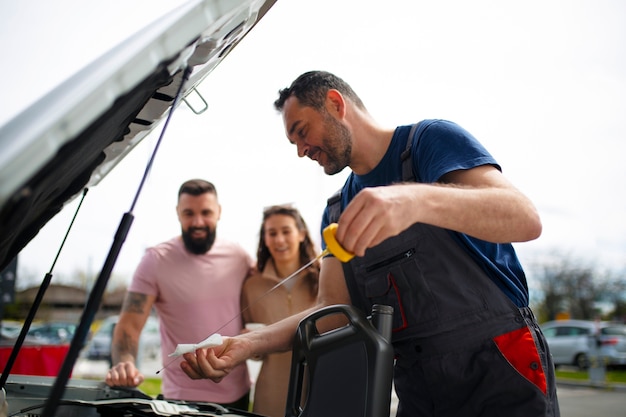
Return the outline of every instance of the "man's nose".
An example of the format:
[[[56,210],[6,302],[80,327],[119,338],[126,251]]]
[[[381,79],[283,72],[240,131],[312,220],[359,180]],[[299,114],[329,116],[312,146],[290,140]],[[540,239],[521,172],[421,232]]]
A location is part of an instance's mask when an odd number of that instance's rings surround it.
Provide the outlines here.
[[[310,148],[304,141],[299,141],[297,144],[297,146],[298,156],[302,158],[308,155]]]
[[[192,225],[197,227],[200,226],[204,226],[204,220],[203,216],[199,215],[195,215],[192,219]]]

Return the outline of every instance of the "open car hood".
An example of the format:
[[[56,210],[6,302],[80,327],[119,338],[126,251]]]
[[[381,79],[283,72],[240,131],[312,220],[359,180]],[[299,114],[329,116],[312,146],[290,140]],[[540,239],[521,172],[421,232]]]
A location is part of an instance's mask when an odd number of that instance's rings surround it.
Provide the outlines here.
[[[186,2],[149,24],[101,55],[0,126],[0,271],[5,269],[48,221],[83,190],[95,185],[105,176],[181,102],[229,53],[266,13],[276,0],[196,0]],[[32,377],[19,381],[10,371],[24,340],[42,296],[50,282],[51,274],[46,274],[36,299],[0,376],[0,417],[7,416],[4,397],[7,393],[8,411],[11,415],[30,415],[27,410],[36,409],[35,415],[54,417],[61,402],[73,401],[77,404],[86,399],[90,390],[95,390],[97,398],[109,398],[114,393],[101,382],[83,385],[72,391],[71,372],[85,341],[125,236],[121,224],[108,259],[92,289],[64,360],[56,378]],[[126,399],[130,394],[121,392],[122,401],[91,403],[84,414],[94,414],[93,410],[103,407],[117,408],[120,415],[128,415],[128,402],[136,405],[143,416],[147,409],[158,415],[173,415],[185,413],[205,413],[149,400]],[[126,233],[133,216],[124,215]],[[224,413],[209,407],[209,415]],[[58,415],[67,415],[67,411],[60,410]]]
[[[192,71],[181,95],[186,96],[215,68],[262,17],[277,0],[199,0],[186,3],[137,32],[68,79],[38,101],[0,127],[0,271],[5,268],[51,218],[84,189],[95,185],[167,116],[181,83],[184,69],[190,67]]]
[[[102,179],[184,99],[227,56],[274,4],[276,0],[194,0],[186,2],[144,27],[76,72],[34,103],[0,126],[0,271],[4,270],[50,219],[60,212],[65,204]],[[133,391],[108,389],[103,382],[76,382],[69,378],[99,305],[124,237],[118,230],[109,258],[92,290],[62,366],[55,378],[32,376],[11,376],[10,371],[43,294],[47,288],[51,275],[47,274],[0,378],[0,417],[6,417],[4,396],[7,395],[9,415],[38,415],[52,417],[59,406],[67,407],[57,415],[96,415],[95,410],[111,415],[149,414],[164,415],[196,414],[201,415],[227,415],[228,411],[209,405],[192,407],[157,401]]]

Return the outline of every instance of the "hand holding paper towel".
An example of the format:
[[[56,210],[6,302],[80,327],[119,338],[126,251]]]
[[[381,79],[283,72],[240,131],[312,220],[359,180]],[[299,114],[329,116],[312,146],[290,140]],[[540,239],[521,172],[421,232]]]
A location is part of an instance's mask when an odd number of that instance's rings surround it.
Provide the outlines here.
[[[216,333],[199,343],[195,344],[178,344],[174,352],[169,354],[168,357],[177,357],[187,353],[193,352],[200,348],[208,348],[212,347],[219,346],[223,343],[221,334]]]

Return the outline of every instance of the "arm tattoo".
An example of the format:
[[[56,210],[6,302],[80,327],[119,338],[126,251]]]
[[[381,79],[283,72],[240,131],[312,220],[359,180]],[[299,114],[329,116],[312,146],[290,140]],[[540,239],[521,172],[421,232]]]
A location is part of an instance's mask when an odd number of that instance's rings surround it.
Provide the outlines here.
[[[130,360],[128,355],[132,356],[133,363],[137,357],[138,349],[138,334],[128,333],[129,329],[123,328],[119,332],[112,342],[112,347],[111,351],[112,359],[114,364],[118,363],[123,360]],[[147,305],[147,296],[144,294],[133,292],[128,292],[124,300],[122,308],[122,312],[127,313],[133,313],[143,315]]]
[[[111,352],[113,365],[122,361],[122,356],[130,354],[135,359],[137,358],[138,350],[138,346],[128,334],[124,333],[121,338],[112,345],[112,350]],[[135,360],[132,361],[135,362]]]
[[[146,303],[147,296],[144,294],[133,292],[128,292],[128,293],[125,299],[122,307],[122,311],[126,312],[139,313],[144,313],[144,307]]]

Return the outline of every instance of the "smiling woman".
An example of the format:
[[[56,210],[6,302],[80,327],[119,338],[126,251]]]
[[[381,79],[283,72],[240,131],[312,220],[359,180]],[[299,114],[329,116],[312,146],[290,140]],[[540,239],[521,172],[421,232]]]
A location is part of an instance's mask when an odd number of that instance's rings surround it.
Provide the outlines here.
[[[319,262],[316,257],[317,252],[306,224],[300,213],[295,207],[287,205],[277,205],[264,208],[259,235],[257,254],[257,270],[244,284],[241,297],[243,318],[246,328],[257,327],[274,323],[292,315],[315,306],[319,282]],[[256,380],[253,403],[253,412],[272,417],[280,417],[284,415],[287,398],[292,357],[291,352],[269,354],[256,359],[262,360],[261,368]]]

